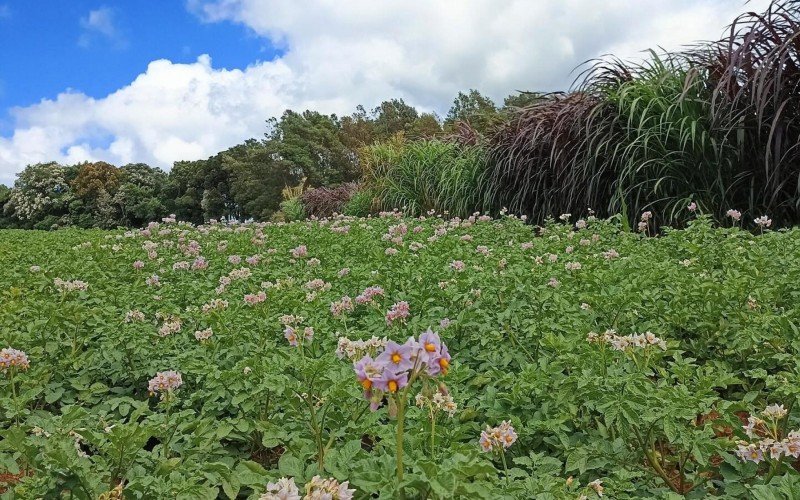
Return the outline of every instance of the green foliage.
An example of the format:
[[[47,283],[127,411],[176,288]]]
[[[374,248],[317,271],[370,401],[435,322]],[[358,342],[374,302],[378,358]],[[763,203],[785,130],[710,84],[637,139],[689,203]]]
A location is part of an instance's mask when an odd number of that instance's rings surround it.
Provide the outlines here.
[[[569,94],[535,95],[522,107],[511,108],[509,119],[490,140],[491,199],[539,222],[561,213],[585,213],[588,206],[605,215],[626,211],[632,223],[643,210],[654,210],[661,224],[683,224],[691,217],[684,208],[693,200],[703,212],[723,221],[727,209],[737,208],[750,220],[768,212],[777,223],[790,224],[800,220],[799,153],[795,146],[800,138],[798,123],[798,50],[796,41],[800,31],[800,18],[795,1],[773,1],[764,14],[749,13],[737,18],[721,41],[698,44],[685,52],[661,54],[653,51],[644,63],[628,63],[614,59],[596,61],[579,77],[577,89]],[[515,106],[523,103],[513,98]]]
[[[301,220],[305,218],[307,214],[299,197],[297,198],[291,198],[280,203],[280,209],[283,215],[284,220],[288,222]]]
[[[470,146],[461,146],[452,142],[434,140],[410,142],[396,141],[392,143],[379,144],[364,150],[362,156],[365,185],[375,193],[383,209],[401,209],[411,214],[419,215],[431,210],[448,212],[453,215],[464,216],[481,209],[483,202],[485,171],[485,161],[482,149]]]
[[[493,129],[497,124],[500,118],[496,105],[491,99],[481,94],[476,89],[471,89],[468,93],[459,92],[447,114],[445,121],[445,127],[452,129],[459,122],[463,122],[468,124],[481,134],[485,134]]]
[[[150,221],[159,220],[167,215],[163,193],[168,180],[167,174],[160,169],[139,163],[126,165],[120,168],[122,175],[121,183],[114,197],[114,202],[117,206],[120,214],[119,225],[130,227],[140,227]]]
[[[356,111],[352,115],[343,117],[340,121],[339,136],[343,145],[353,152],[374,142],[376,137],[376,133],[373,119],[367,113],[363,106],[359,105]]]
[[[734,191],[738,204],[752,214],[773,213],[776,221],[796,223],[800,217],[800,153],[796,146],[800,138],[800,94],[798,90],[800,51],[797,40],[800,35],[800,11],[795,0],[772,1],[764,13],[747,13],[734,20],[726,36],[707,49],[696,52],[697,65],[708,69],[708,86],[712,89],[710,118],[718,135],[737,151]]]
[[[443,136],[443,129],[442,124],[438,116],[432,113],[423,113],[412,123],[408,133],[408,138],[415,140],[428,140]]]
[[[409,105],[402,99],[393,99],[383,102],[377,107],[373,111],[375,131],[377,136],[385,140],[399,134],[407,133],[419,116],[418,112],[414,107]]]
[[[168,210],[182,219],[198,223],[211,219],[234,218],[238,216],[239,207],[234,202],[231,190],[229,173],[225,168],[223,160],[235,154],[242,154],[247,146],[240,145],[205,160],[175,162],[169,177],[169,183],[166,190]]]
[[[80,164],[76,166],[77,174],[70,184],[75,200],[70,206],[70,214],[74,224],[80,227],[93,227],[110,228],[115,226],[119,220],[118,207],[113,200],[119,188],[123,175],[123,171],[105,162]]]
[[[0,275],[0,328],[4,344],[26,351],[31,367],[0,372],[0,472],[13,498],[95,498],[119,487],[127,498],[258,498],[268,483],[289,475],[301,486],[316,475],[350,481],[359,498],[430,498],[598,498],[589,483],[599,479],[610,498],[792,498],[798,488],[793,460],[741,462],[732,452],[745,436],[742,422],[772,404],[785,404],[782,435],[798,428],[800,300],[800,230],[784,230],[756,236],[737,228],[715,228],[706,217],[653,239],[620,230],[619,218],[565,224],[550,222],[536,232],[515,218],[450,220],[432,216],[422,220],[391,216],[282,224],[160,225],[148,233],[68,229],[55,232],[1,231],[0,252],[6,265]],[[454,416],[435,415],[435,446],[431,446],[429,409],[410,405],[406,410],[404,476],[395,482],[396,421],[390,405],[371,413],[349,360],[335,356],[339,338],[385,337],[401,342],[430,328],[437,330],[454,358],[444,381],[458,407]],[[480,431],[506,420],[515,427],[519,438],[501,455],[480,452]],[[148,394],[148,380],[164,369],[180,371],[184,385],[164,399]],[[599,338],[610,328],[620,336],[650,331],[666,343],[618,349]],[[384,293],[338,317],[331,314],[330,303],[380,285]],[[301,316],[295,328],[313,327],[316,335],[299,349],[286,342],[283,314]],[[385,311],[403,299],[412,311],[406,323],[387,325]],[[192,240],[209,265],[207,269],[183,269]],[[86,281],[86,290],[59,291],[55,279]],[[261,291],[266,300],[248,306],[243,297]],[[179,330],[162,331],[169,317],[181,319]],[[195,331],[213,329],[208,340],[196,340]],[[294,257],[291,250],[305,244],[309,255]],[[247,265],[229,257],[261,256]],[[327,284],[311,293],[315,278]],[[210,307],[215,299],[227,301],[226,307]],[[246,265],[251,274],[230,273]],[[401,242],[382,237],[403,234]],[[450,263],[464,261],[461,273]],[[158,273],[159,285],[147,284]]]
[[[266,220],[278,209],[281,198],[281,191],[285,185],[297,183],[298,179],[293,173],[289,162],[277,158],[277,148],[273,142],[262,143],[255,141],[247,141],[245,150],[238,154],[228,154],[223,157],[223,164],[230,177],[231,189],[233,200],[238,208],[238,219],[243,220],[251,219]]]
[[[329,116],[307,110],[301,114],[288,110],[278,120],[274,119],[269,121],[270,130],[266,134],[267,139],[275,143],[276,151],[283,161],[288,163],[292,175],[306,178],[309,185],[316,186],[324,186],[349,181],[355,178],[356,171],[351,159],[350,152],[341,141],[338,123],[334,115]]]
[[[69,184],[74,175],[73,171],[54,162],[30,165],[17,175],[17,179],[7,201],[4,206],[4,212],[12,216],[19,221],[23,228],[48,222],[52,225],[66,222],[67,207],[73,199]]]
[[[345,215],[357,217],[366,217],[372,213],[375,197],[374,193],[370,190],[362,187],[355,192],[344,206],[342,213]]]
[[[602,84],[605,100],[616,110],[617,116],[613,118],[614,134],[606,134],[606,144],[598,142],[601,149],[609,152],[605,160],[608,169],[615,171],[616,183],[607,211],[619,211],[624,204],[631,209],[633,217],[645,210],[653,210],[666,224],[686,220],[688,203],[695,201],[703,211],[713,213],[721,220],[729,207],[740,207],[732,196],[736,194],[735,157],[731,147],[714,134],[710,117],[710,98],[703,73],[687,64],[684,58],[667,54],[663,58],[654,52],[650,60],[638,67],[634,78],[626,80],[619,77],[621,69],[611,66],[605,71],[614,72],[619,83],[611,85],[604,84],[614,76],[595,76]]]
[[[546,98],[546,94],[539,92],[525,91],[509,95],[504,99],[503,106],[503,111],[510,111],[529,106],[536,103],[542,99]]]

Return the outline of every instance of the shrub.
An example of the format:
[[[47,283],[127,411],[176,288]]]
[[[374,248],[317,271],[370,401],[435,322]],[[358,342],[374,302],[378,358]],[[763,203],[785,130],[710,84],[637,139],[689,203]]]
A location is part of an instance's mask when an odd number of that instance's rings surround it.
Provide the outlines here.
[[[321,187],[309,190],[302,194],[300,198],[307,216],[325,217],[329,217],[336,213],[342,213],[345,205],[358,189],[358,183],[345,183],[335,187]]]
[[[735,20],[724,38],[712,45],[711,50],[698,50],[693,54],[696,65],[709,67],[708,87],[713,89],[710,118],[718,134],[737,149],[737,171],[733,179],[737,206],[747,209],[753,217],[767,212],[783,223],[800,221],[800,108],[800,11],[795,0],[772,2],[764,14],[746,13]]]
[[[726,140],[715,135],[710,118],[710,94],[705,85],[706,72],[691,65],[685,55],[652,53],[650,60],[640,65],[626,66],[619,62],[605,65],[587,83],[599,92],[614,111],[607,126],[587,130],[588,141],[604,146],[600,149],[609,152],[601,158],[605,171],[613,172],[615,179],[607,207],[611,213],[627,208],[631,219],[646,210],[654,211],[666,223],[679,223],[686,220],[688,204],[693,201],[705,212],[716,213],[721,219],[727,209],[736,205],[731,196],[735,184],[735,153]]]

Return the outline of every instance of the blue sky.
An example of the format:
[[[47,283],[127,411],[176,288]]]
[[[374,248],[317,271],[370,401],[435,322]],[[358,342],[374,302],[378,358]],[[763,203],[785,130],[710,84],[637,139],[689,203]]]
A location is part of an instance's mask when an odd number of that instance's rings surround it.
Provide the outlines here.
[[[372,109],[384,99],[399,97],[422,110],[445,114],[457,92],[475,88],[501,103],[504,96],[519,90],[551,91],[568,89],[572,71],[580,62],[609,53],[636,58],[648,47],[677,48],[700,39],[718,38],[735,16],[748,9],[762,11],[770,0],[619,0],[304,0],[0,0],[0,183],[13,184],[16,174],[33,162],[56,161],[66,164],[102,160],[118,165],[140,161],[169,170],[175,161],[205,158],[250,138],[264,136],[265,120],[289,110],[313,109],[326,113],[349,114],[360,104]]]
[[[80,91],[91,97],[102,97],[130,82],[153,60],[165,58],[175,62],[194,62],[200,54],[210,54],[216,67],[241,68],[258,61],[273,59],[278,53],[266,39],[259,37],[246,27],[228,22],[214,23],[204,22],[189,10],[183,2],[171,0],[144,0],[107,2],[72,0],[41,0],[0,1],[0,110],[6,111],[13,106],[27,106],[70,88]]]

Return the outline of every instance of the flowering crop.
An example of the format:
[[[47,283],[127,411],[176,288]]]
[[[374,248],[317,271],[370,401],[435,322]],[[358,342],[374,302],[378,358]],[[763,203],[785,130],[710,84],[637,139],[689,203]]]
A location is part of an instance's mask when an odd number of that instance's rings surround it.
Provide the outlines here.
[[[182,378],[180,373],[171,370],[169,371],[159,372],[148,382],[148,390],[152,396],[157,393],[164,394],[177,390],[183,383]]]
[[[86,282],[79,280],[66,281],[59,278],[54,278],[54,284],[58,290],[62,292],[85,291],[87,290],[89,285]]]
[[[743,428],[746,435],[749,439],[759,438],[755,443],[742,440],[737,443],[736,455],[745,462],[749,461],[758,464],[765,460],[773,462],[770,469],[770,476],[774,475],[782,460],[790,458],[797,459],[800,455],[800,431],[794,430],[787,433],[785,438],[782,434],[782,427],[778,424],[790,413],[782,405],[774,404],[767,407],[761,414],[764,419],[753,416],[749,416]]]
[[[398,321],[403,322],[409,318],[410,314],[410,307],[407,301],[401,301],[392,305],[385,317],[387,325],[391,325]]]
[[[25,352],[10,347],[0,350],[0,370],[5,372],[11,369],[26,370],[29,368],[29,361]]]
[[[591,331],[587,336],[587,341],[595,343],[605,344],[609,344],[614,350],[623,351],[634,348],[639,348],[643,349],[653,346],[659,347],[661,350],[665,350],[667,346],[666,342],[653,334],[652,332],[647,332],[643,334],[634,334],[623,336],[617,335],[614,330],[608,330],[601,335]]]
[[[489,452],[496,451],[501,451],[510,447],[517,439],[517,434],[513,426],[507,421],[503,421],[499,426],[492,428],[487,425],[485,430],[481,433],[480,440],[480,445],[483,451]]]
[[[387,392],[393,394],[406,387],[409,381],[420,376],[434,376],[440,374],[446,374],[449,367],[451,358],[446,345],[442,343],[438,335],[430,330],[426,330],[416,341],[412,336],[402,345],[390,340],[382,347],[382,351],[374,360],[370,355],[366,354],[354,364],[354,369],[359,382],[365,390],[365,397],[373,402],[381,399],[383,393]]]
[[[800,464],[800,345],[795,337],[800,319],[800,230],[772,230],[767,214],[750,233],[741,213],[731,210],[724,227],[713,227],[699,201],[687,228],[651,236],[666,214],[642,213],[640,231],[624,229],[621,219],[600,220],[588,211],[533,227],[510,215],[456,218],[434,213],[410,219],[395,211],[363,219],[343,217],[286,223],[224,223],[193,226],[170,217],[139,230],[16,231],[0,234],[0,252],[4,257],[0,304],[0,480],[14,498],[402,498],[658,498],[670,496],[736,498],[792,497]]]

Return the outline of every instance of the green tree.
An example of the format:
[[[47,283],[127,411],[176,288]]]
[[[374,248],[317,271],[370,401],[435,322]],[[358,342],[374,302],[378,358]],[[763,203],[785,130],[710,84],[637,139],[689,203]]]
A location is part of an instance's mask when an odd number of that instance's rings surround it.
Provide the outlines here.
[[[417,110],[412,106],[405,103],[403,99],[393,99],[383,102],[377,107],[373,109],[373,113],[375,124],[376,134],[377,140],[386,140],[399,133],[408,133],[414,123],[419,117]]]
[[[369,115],[363,106],[359,105],[354,113],[341,119],[339,126],[339,134],[341,143],[352,152],[356,152],[363,147],[372,144],[376,139],[376,126],[375,122]]]
[[[499,120],[498,110],[494,102],[489,98],[483,95],[475,89],[472,89],[466,93],[460,91],[454,100],[445,120],[445,129],[449,131],[456,130],[459,121],[466,123],[483,135],[487,134],[496,125]]]
[[[269,129],[266,135],[268,141],[272,141],[277,147],[277,155],[289,164],[292,175],[306,178],[309,186],[324,186],[346,182],[355,178],[358,172],[349,150],[341,141],[338,120],[335,115],[325,115],[312,110],[301,113],[287,110],[279,120],[273,119],[268,121]]]
[[[0,184],[0,228],[15,227],[16,225],[14,220],[10,215],[6,214],[5,207],[10,200],[12,189],[5,185]]]
[[[119,187],[123,174],[121,170],[108,163],[100,161],[92,163],[88,162],[77,165],[77,174],[70,184],[75,197],[68,207],[74,223],[82,227],[93,227],[110,228],[119,224],[117,205],[113,204],[113,198]]]
[[[168,211],[176,214],[179,219],[187,220],[198,224],[211,219],[238,218],[238,207],[231,196],[229,175],[223,164],[224,155],[237,154],[237,149],[243,149],[244,145],[238,145],[204,160],[188,161],[179,161],[175,163],[170,173],[165,202]]]
[[[120,215],[120,223],[125,226],[138,227],[143,225],[149,221],[157,220],[168,214],[164,201],[164,190],[167,184],[168,178],[167,174],[159,168],[154,168],[142,163],[127,164],[120,168],[122,175],[122,179],[113,201],[118,208]]]
[[[281,191],[285,186],[296,184],[299,180],[290,163],[280,158],[278,151],[280,145],[273,141],[262,142],[251,139],[244,143],[245,148],[223,155],[223,164],[230,177],[231,196],[239,209],[239,218],[244,221],[251,218],[265,220],[278,210],[282,198]]]
[[[422,113],[411,125],[408,134],[409,138],[416,140],[428,140],[442,135],[443,131],[442,124],[438,116],[433,113]]]
[[[511,94],[504,99],[503,107],[503,111],[512,111],[515,109],[522,108],[539,102],[547,98],[546,94],[539,92],[524,91],[512,94]]]
[[[175,214],[179,219],[197,223],[203,223],[203,211],[201,205],[203,193],[202,167],[200,162],[176,161],[169,174],[169,180],[165,192],[165,201],[168,211]]]

